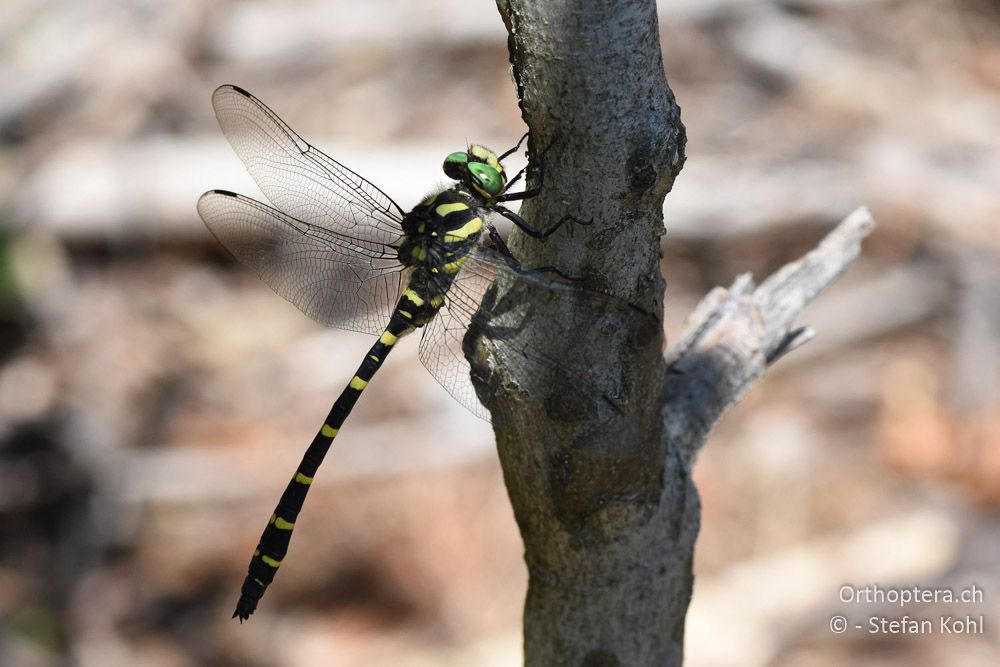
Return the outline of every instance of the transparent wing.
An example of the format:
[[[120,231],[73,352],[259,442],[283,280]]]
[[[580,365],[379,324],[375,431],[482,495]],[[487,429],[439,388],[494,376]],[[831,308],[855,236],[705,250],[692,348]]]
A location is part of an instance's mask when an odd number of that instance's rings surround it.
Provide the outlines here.
[[[489,264],[475,264],[471,266],[467,263],[454,281],[442,307],[431,321],[424,327],[418,351],[420,360],[437,381],[458,401],[477,416],[491,422],[491,415],[479,400],[471,376],[471,367],[465,356],[463,347],[466,334],[476,316],[478,306],[496,278],[497,269]],[[469,262],[475,262],[474,258],[470,257]]]
[[[216,89],[211,100],[221,128],[234,149],[271,204],[293,218],[358,240],[392,245],[401,235],[400,220],[405,213],[391,198],[370,182],[313,147],[296,133],[262,102],[246,91],[236,86],[224,85]]]
[[[198,212],[211,232],[235,257],[251,269],[278,294],[290,301],[312,318],[325,325],[376,335],[382,331],[400,295],[404,268],[399,262],[393,247],[369,240],[361,240],[300,220],[250,198],[227,191],[215,190],[204,193],[198,202]]]
[[[544,402],[551,415],[571,420],[601,406],[617,409],[627,392],[616,378],[598,377],[590,371],[591,361],[574,355],[575,342],[581,336],[607,336],[611,348],[611,338],[626,331],[623,318],[648,317],[657,326],[654,318],[622,300],[607,294],[584,289],[553,274],[523,269],[508,255],[494,247],[482,245],[475,250],[454,281],[441,310],[425,328],[418,351],[421,361],[448,392],[477,416],[489,421],[491,416],[479,399],[472,380],[473,373],[480,378],[490,392],[492,383],[500,379],[493,374],[493,363],[499,360],[504,366],[505,374],[517,387]],[[520,335],[527,323],[551,316],[556,309],[570,308],[573,315],[572,330],[548,336],[546,345],[529,344]]]

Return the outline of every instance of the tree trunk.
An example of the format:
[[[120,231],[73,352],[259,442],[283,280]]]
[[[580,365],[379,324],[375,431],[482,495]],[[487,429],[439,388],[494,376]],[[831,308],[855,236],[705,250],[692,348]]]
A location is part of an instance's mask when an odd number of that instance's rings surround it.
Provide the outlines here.
[[[613,409],[602,403],[562,405],[501,381],[480,394],[491,410],[505,481],[523,541],[530,580],[523,618],[525,662],[529,667],[681,665],[684,621],[693,586],[692,559],[699,523],[699,498],[690,477],[690,463],[718,417],[759,379],[768,363],[810,338],[806,328],[788,333],[799,311],[850,262],[872,223],[866,212],[855,213],[819,250],[785,269],[755,291],[750,277],[741,277],[730,291],[715,289],[695,312],[690,329],[664,359],[662,325],[663,280],[659,271],[663,201],[684,161],[685,132],[664,74],[654,0],[554,0],[546,3],[497,0],[509,34],[508,46],[524,118],[531,131],[532,162],[545,150],[544,188],[538,197],[526,201],[520,213],[541,228],[569,214],[592,224],[569,224],[545,241],[513,233],[509,244],[525,266],[554,266],[577,277],[582,287],[616,296],[637,308],[634,313],[616,312],[598,327],[570,309],[551,309],[518,334],[543,343],[557,361],[589,362],[594,378],[617,389]]]
[[[539,398],[511,392],[490,404],[507,488],[524,542],[530,581],[524,616],[525,664],[543,666],[663,665],[680,663],[684,615],[691,593],[690,563],[697,526],[697,497],[683,462],[667,448],[660,413],[664,377],[662,322],[663,281],[659,266],[663,200],[683,162],[684,130],[663,70],[655,5],[652,0],[524,2],[498,2],[509,33],[509,48],[525,121],[530,128],[534,157],[546,148],[542,195],[525,203],[521,213],[540,228],[568,214],[593,223],[570,225],[544,242],[515,235],[510,244],[526,266],[554,266],[579,278],[585,287],[613,294],[656,317],[652,328],[645,317],[618,317],[610,333],[585,330],[575,312],[551,312],[528,333],[551,345],[561,339],[560,355],[586,358],[603,381],[621,388],[616,411],[592,405],[568,411],[548,410]]]

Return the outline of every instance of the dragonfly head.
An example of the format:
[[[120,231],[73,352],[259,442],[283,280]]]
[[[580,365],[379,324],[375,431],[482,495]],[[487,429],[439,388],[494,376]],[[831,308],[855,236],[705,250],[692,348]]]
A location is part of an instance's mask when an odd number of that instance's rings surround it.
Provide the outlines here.
[[[444,162],[443,169],[448,177],[462,182],[489,201],[495,198],[501,194],[507,181],[507,177],[496,153],[481,145],[476,144],[469,147],[467,151],[456,152],[447,156]]]

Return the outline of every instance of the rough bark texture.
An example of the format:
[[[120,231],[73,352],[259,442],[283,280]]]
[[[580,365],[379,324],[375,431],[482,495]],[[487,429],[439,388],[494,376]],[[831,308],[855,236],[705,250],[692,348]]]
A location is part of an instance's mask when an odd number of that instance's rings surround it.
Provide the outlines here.
[[[535,154],[546,146],[544,190],[521,210],[539,228],[568,214],[594,221],[590,226],[572,225],[543,242],[515,235],[511,246],[528,266],[553,265],[580,278],[583,286],[613,294],[653,315],[620,318],[604,330],[585,329],[572,312],[551,312],[524,335],[542,338],[548,347],[563,340],[558,353],[588,359],[597,375],[620,388],[617,411],[598,404],[554,412],[546,400],[508,390],[491,405],[506,484],[524,541],[530,580],[524,619],[526,665],[551,666],[663,665],[680,661],[694,528],[683,523],[698,515],[684,505],[696,501],[681,458],[669,457],[659,413],[666,366],[662,359],[662,299],[664,284],[659,271],[663,200],[684,160],[684,128],[664,74],[655,6],[653,0],[545,2],[500,2],[525,121],[530,129]]]
[[[554,266],[577,277],[581,286],[615,295],[638,308],[611,314],[597,327],[570,309],[547,310],[544,318],[533,318],[519,335],[541,341],[556,359],[586,360],[603,385],[617,387],[614,404],[574,402],[563,396],[543,396],[495,379],[481,397],[491,409],[505,481],[524,543],[530,583],[524,613],[525,663],[528,667],[678,665],[682,662],[684,620],[693,585],[691,566],[699,521],[699,500],[690,476],[690,462],[716,419],[759,378],[768,363],[807,338],[804,333],[787,334],[798,312],[851,259],[836,238],[851,237],[853,252],[868,226],[854,223],[826,246],[829,252],[782,271],[754,292],[749,278],[741,278],[729,292],[714,290],[700,307],[691,330],[664,360],[659,240],[663,231],[662,204],[684,161],[684,127],[664,74],[654,0],[528,2],[497,0],[508,31],[511,61],[534,158],[546,146],[544,190],[520,211],[538,228],[568,215],[594,221],[589,225],[568,225],[544,242],[513,233],[510,246],[526,266]],[[493,360],[502,379],[504,359]]]

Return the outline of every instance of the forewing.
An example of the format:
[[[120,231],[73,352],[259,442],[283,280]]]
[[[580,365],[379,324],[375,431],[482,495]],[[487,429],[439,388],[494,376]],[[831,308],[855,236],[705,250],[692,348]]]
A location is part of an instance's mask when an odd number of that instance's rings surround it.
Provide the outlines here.
[[[230,84],[217,88],[212,99],[215,112],[223,132],[271,204],[293,218],[358,240],[387,244],[395,243],[401,235],[400,221],[404,213],[392,199],[373,184],[306,142],[263,103],[245,90]]]
[[[204,194],[198,201],[198,212],[211,232],[236,258],[245,264],[276,292],[321,324],[377,335],[382,331],[400,294],[404,268],[396,257],[394,248],[372,241],[359,240],[295,218],[253,199],[227,191],[215,190]]]

